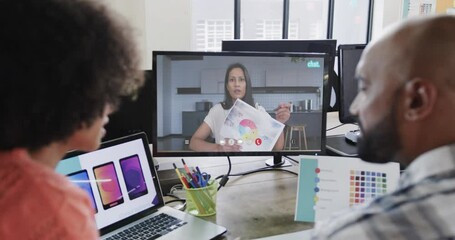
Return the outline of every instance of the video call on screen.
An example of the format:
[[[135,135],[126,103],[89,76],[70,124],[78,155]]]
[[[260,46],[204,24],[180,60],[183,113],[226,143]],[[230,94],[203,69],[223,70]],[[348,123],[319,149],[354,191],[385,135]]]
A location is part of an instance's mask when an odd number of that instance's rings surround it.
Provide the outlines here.
[[[322,117],[324,72],[324,58],[316,56],[297,57],[293,56],[250,56],[240,55],[236,56],[195,54],[197,55],[157,53],[155,59],[157,106],[156,112],[157,120],[156,130],[158,139],[157,146],[157,152],[190,151],[188,145],[192,135],[203,121],[211,106],[223,101],[224,97],[224,85],[226,70],[228,66],[234,63],[240,63],[244,65],[249,73],[252,85],[254,102],[264,108],[271,117],[275,117],[274,109],[282,102],[291,103],[291,117],[286,123],[288,132],[284,151],[316,151],[321,149]]]

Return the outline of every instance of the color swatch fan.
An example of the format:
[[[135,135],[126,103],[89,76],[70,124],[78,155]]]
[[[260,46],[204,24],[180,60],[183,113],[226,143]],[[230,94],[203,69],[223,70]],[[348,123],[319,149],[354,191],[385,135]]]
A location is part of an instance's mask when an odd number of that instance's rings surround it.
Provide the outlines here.
[[[397,187],[399,176],[399,163],[376,164],[368,163],[356,158],[322,156],[316,157],[300,156],[300,164],[296,212],[295,217],[295,221],[315,222],[323,220],[338,211],[346,209],[350,207],[367,204],[375,198],[384,194],[392,192]]]
[[[238,98],[230,110],[221,129],[220,134],[226,140],[226,144],[233,144],[235,143],[241,145],[241,151],[271,151],[283,130],[284,125],[270,116],[267,112],[258,110]]]

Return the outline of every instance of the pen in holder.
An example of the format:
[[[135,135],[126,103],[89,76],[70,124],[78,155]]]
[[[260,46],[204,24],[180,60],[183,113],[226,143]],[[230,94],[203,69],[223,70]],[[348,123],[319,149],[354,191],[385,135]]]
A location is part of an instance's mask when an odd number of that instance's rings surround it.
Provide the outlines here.
[[[216,198],[217,192],[218,182],[214,180],[211,180],[206,187],[192,188],[185,188],[186,198],[186,212],[196,216],[210,216],[216,214]]]

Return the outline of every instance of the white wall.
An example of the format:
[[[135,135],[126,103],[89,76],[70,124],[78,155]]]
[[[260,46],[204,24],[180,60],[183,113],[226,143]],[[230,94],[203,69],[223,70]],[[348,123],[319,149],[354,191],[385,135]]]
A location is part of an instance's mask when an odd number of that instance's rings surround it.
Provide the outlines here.
[[[143,69],[146,69],[147,58],[146,54],[148,46],[145,31],[146,27],[145,0],[134,0],[130,1],[120,0],[101,0],[105,5],[109,7],[124,20],[126,20],[133,29],[134,40],[137,44],[140,52],[142,61],[141,64]]]
[[[147,28],[143,30],[146,32],[148,42],[147,47],[147,62],[146,67],[151,70],[152,62],[152,50],[166,50],[187,51],[191,49],[191,1],[187,0],[146,0],[146,18]]]
[[[151,69],[152,65],[152,50],[178,50],[183,51],[191,49],[191,1],[185,0],[101,0],[126,19],[133,28],[135,39],[141,52],[142,60],[142,67],[145,69]],[[375,4],[372,35],[373,39],[381,35],[383,29],[393,23],[400,21],[401,17],[403,0],[375,0]]]
[[[402,17],[402,12],[403,0],[375,0],[374,2],[375,6],[374,10],[372,38],[374,39],[381,35],[383,29],[394,23],[400,21]]]

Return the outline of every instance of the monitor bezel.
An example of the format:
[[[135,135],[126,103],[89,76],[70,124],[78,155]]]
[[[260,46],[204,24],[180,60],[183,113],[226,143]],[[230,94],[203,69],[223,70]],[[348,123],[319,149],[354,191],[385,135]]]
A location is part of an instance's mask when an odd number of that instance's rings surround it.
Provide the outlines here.
[[[285,151],[287,150],[265,152],[267,151],[245,152],[212,152],[178,151],[158,151],[158,118],[156,115],[158,107],[157,84],[157,75],[159,74],[157,70],[157,55],[177,55],[200,56],[235,56],[282,57],[319,57],[323,58],[325,63],[328,63],[329,59],[327,54],[321,53],[284,52],[251,52],[241,51],[237,52],[233,51],[227,52],[211,52],[189,51],[154,51],[153,54],[153,62],[152,62],[154,75],[152,79],[152,90],[155,95],[155,101],[152,107],[152,110],[154,114],[153,121],[152,134],[151,138],[153,147],[153,157],[169,157],[214,156],[274,156],[275,159],[285,156],[308,155],[323,155],[326,151],[326,115],[329,102],[323,97],[322,102],[321,117],[322,121],[321,134],[321,149],[316,151],[293,151]],[[324,76],[322,86],[323,94],[329,94],[328,76],[329,70],[329,65],[324,63]]]
[[[342,64],[345,51],[354,50],[363,50],[366,46],[366,44],[345,44],[343,45],[339,45],[338,48],[338,73],[340,86],[339,89],[339,112],[338,117],[340,122],[344,124],[355,123],[357,123],[356,118],[356,117],[349,113],[349,107],[345,107],[346,95],[344,85],[346,81],[344,77],[344,72]]]

